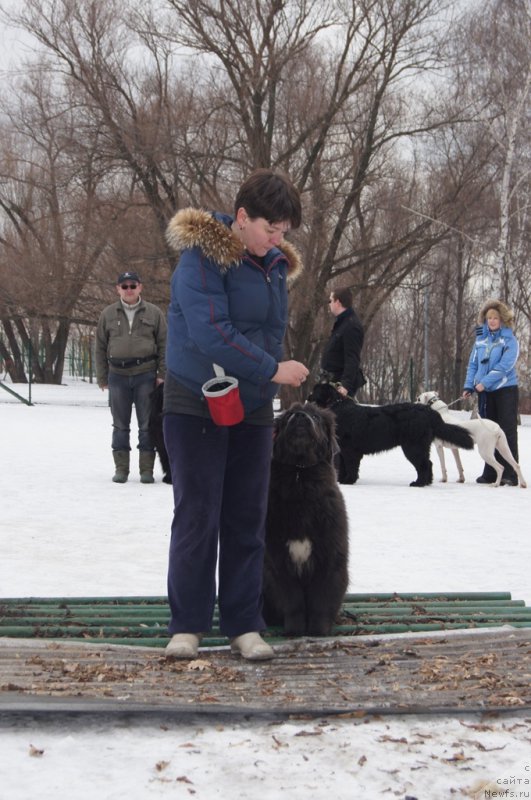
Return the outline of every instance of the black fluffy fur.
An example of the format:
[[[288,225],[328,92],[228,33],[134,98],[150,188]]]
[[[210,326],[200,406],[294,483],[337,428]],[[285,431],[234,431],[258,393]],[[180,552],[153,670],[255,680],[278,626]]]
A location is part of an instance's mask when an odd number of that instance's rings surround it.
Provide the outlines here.
[[[345,505],[332,463],[335,447],[335,415],[312,404],[295,404],[276,418],[267,521],[264,573],[264,616],[268,625],[283,625],[285,635],[330,635],[348,585],[348,523]],[[307,547],[308,558],[300,563],[293,559],[290,547]]]
[[[309,399],[320,407],[331,409],[336,416],[338,441],[340,450],[338,477],[340,483],[353,484],[358,480],[360,463],[363,455],[379,453],[400,446],[405,456],[416,469],[418,477],[409,486],[421,487],[431,484],[433,480],[432,463],[430,459],[430,448],[433,440],[437,438],[461,448],[472,449],[475,444],[466,430],[460,426],[444,423],[440,415],[429,407],[414,403],[402,403],[379,406],[362,405],[342,396],[331,383],[318,383],[312,390]]]
[[[170,464],[164,441],[162,421],[163,399],[163,384],[158,384],[151,395],[151,406],[149,424],[149,431],[152,443],[158,454],[163,472],[163,482],[170,484],[172,483]]]

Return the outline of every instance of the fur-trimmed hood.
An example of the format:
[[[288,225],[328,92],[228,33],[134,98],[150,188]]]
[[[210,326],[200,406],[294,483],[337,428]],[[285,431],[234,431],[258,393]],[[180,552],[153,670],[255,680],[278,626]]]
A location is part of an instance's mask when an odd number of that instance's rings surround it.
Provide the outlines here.
[[[167,241],[175,251],[196,247],[200,247],[206,257],[215,261],[223,272],[239,264],[243,258],[245,250],[243,244],[233,232],[228,224],[231,218],[223,215],[216,216],[204,210],[191,208],[186,208],[177,212],[170,221],[166,233]],[[292,283],[300,274],[303,268],[300,252],[291,244],[285,241],[278,249],[284,254],[288,262],[288,280]]]
[[[501,322],[504,327],[511,328],[513,327],[514,315],[512,311],[505,303],[500,300],[494,299],[490,299],[483,304],[478,316],[478,325],[482,325],[485,324],[487,312],[491,309],[495,310],[500,316]]]

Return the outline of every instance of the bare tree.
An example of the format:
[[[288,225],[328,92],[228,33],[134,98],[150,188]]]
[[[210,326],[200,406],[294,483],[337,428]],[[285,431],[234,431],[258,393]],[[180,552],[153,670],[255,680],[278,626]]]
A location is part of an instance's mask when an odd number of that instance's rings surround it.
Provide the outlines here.
[[[446,195],[455,197],[450,212],[436,222],[448,226],[448,235],[432,252],[424,265],[429,286],[430,326],[438,335],[428,337],[432,385],[447,396],[458,397],[461,391],[473,334],[478,307],[488,295],[497,294],[508,300],[520,313],[519,330],[521,337],[523,358],[528,358],[525,303],[526,290],[530,283],[528,219],[530,166],[529,155],[529,61],[528,43],[529,9],[520,3],[488,2],[480,16],[467,10],[458,27],[448,67],[449,83],[439,100],[456,110],[455,121],[430,133],[425,148],[426,178]],[[523,396],[527,385],[522,364]]]
[[[231,152],[231,159],[241,162],[234,179],[238,181],[244,168],[274,165],[286,169],[297,181],[304,195],[307,221],[298,239],[305,256],[306,274],[293,295],[289,343],[293,355],[316,367],[326,322],[321,312],[328,282],[344,281],[355,287],[364,322],[368,327],[383,303],[418,265],[444,233],[432,231],[432,218],[444,213],[445,200],[439,193],[426,203],[424,218],[399,208],[418,204],[411,198],[420,189],[416,178],[397,166],[399,143],[442,124],[436,113],[413,114],[405,101],[405,92],[412,93],[412,79],[434,65],[440,52],[428,24],[442,4],[425,1],[390,3],[374,0],[351,4],[312,2],[226,2],[166,0],[179,16],[174,32],[167,32],[180,45],[215,58],[205,64],[204,80],[218,92],[219,108],[228,109],[241,132],[239,144]]]
[[[91,137],[83,130],[83,118],[78,116],[72,96],[56,93],[54,86],[48,83],[45,73],[37,70],[20,87],[20,95],[16,105],[12,96],[4,107],[5,118],[0,156],[0,206],[4,219],[0,241],[3,246],[0,261],[0,316],[14,365],[13,375],[20,380],[23,375],[23,351],[33,350],[33,362],[29,367],[37,381],[61,382],[65,350],[71,323],[82,310],[83,298],[93,294],[92,276],[95,266],[104,254],[109,234],[121,213],[124,203],[116,203],[111,179],[102,167],[99,154],[100,130],[91,126]]]
[[[474,109],[478,126],[482,128],[493,144],[491,164],[497,171],[496,197],[497,201],[496,238],[493,244],[493,261],[490,291],[508,300],[516,289],[514,279],[519,272],[515,257],[529,222],[529,203],[530,139],[531,53],[529,45],[531,38],[531,9],[527,0],[490,0],[484,7],[480,16],[473,14],[467,16],[462,35],[457,39],[460,50],[459,72],[466,71],[467,80],[463,82],[462,89],[467,88],[467,94]]]
[[[111,163],[121,163],[146,197],[161,229],[165,229],[169,214],[178,204],[179,183],[178,172],[172,141],[180,126],[176,111],[177,87],[170,78],[172,63],[171,52],[161,37],[154,41],[156,26],[149,16],[144,20],[134,12],[134,4],[117,0],[88,0],[85,4],[72,0],[27,0],[23,9],[14,19],[34,36],[49,55],[48,67],[50,74],[61,75],[65,85],[70,85],[85,108],[92,124],[105,132],[99,153]]]
[[[92,273],[102,285],[111,263],[147,267],[163,303],[173,255],[166,251],[163,233],[171,213],[188,204],[229,210],[239,181],[255,166],[275,166],[288,172],[301,188],[305,210],[303,228],[294,236],[306,264],[305,274],[292,291],[288,349],[316,372],[322,343],[331,326],[323,305],[330,288],[344,283],[355,290],[357,307],[367,328],[367,355],[378,367],[373,374],[384,375],[373,325],[385,336],[415,292],[414,308],[423,302],[419,287],[430,286],[430,311],[440,323],[443,309],[445,337],[457,341],[453,359],[449,345],[430,354],[439,378],[456,386],[462,366],[462,350],[474,306],[470,289],[492,251],[492,211],[501,172],[498,143],[486,122],[490,100],[458,78],[477,52],[464,59],[465,42],[459,43],[459,62],[452,73],[437,74],[453,54],[446,37],[453,31],[442,0],[247,0],[162,0],[148,3],[137,0],[28,0],[16,17],[46,51],[49,80],[74,100],[81,125],[79,140],[98,141],[94,164],[106,176],[107,198],[122,215]],[[390,382],[379,377],[373,391],[380,396],[404,391],[407,358],[422,356],[416,342],[406,358],[386,347]],[[525,217],[521,178],[510,196],[510,219]],[[407,330],[422,341],[422,332],[415,313]],[[513,262],[519,242],[524,259],[524,246],[510,233]],[[443,99],[438,95],[446,77],[449,90]],[[520,154],[521,128],[514,145]],[[483,116],[478,120],[479,97]]]

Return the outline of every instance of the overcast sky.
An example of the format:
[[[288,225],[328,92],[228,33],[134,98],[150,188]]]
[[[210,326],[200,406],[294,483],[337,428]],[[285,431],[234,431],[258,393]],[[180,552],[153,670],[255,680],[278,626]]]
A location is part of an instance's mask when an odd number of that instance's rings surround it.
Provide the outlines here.
[[[30,55],[35,49],[35,40],[23,31],[7,24],[5,20],[5,14],[11,10],[15,10],[23,6],[24,0],[0,0],[0,76],[4,77],[9,70],[14,68],[23,56]]]

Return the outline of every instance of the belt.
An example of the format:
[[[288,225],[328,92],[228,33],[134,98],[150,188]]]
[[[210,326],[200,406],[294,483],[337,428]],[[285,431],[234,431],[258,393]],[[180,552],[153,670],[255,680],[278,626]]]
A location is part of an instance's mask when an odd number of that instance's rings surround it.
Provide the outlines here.
[[[128,368],[156,360],[156,355],[152,355],[140,358],[124,359],[120,359],[113,357],[108,357],[108,361],[112,366],[120,368]]]

